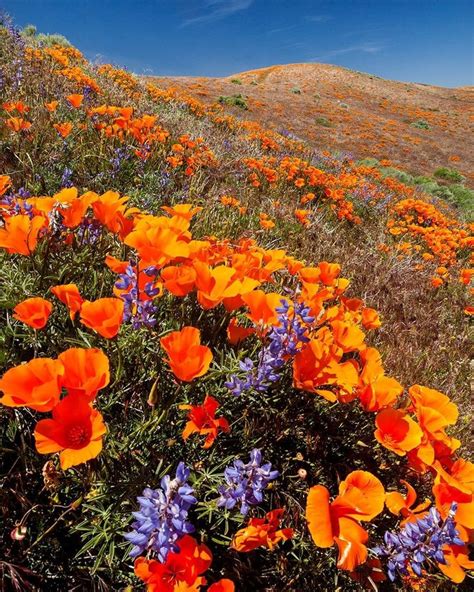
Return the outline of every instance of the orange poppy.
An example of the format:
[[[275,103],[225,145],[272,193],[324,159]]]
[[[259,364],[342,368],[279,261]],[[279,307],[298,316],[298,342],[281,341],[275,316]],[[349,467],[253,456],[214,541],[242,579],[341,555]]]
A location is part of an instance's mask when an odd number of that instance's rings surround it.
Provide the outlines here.
[[[84,97],[84,95],[80,94],[71,94],[67,96],[66,97],[67,101],[75,108],[79,108],[82,104]]]
[[[35,358],[24,364],[9,369],[0,380],[0,389],[4,394],[0,401],[4,406],[17,407],[27,406],[38,411],[50,411],[58,403],[62,387],[62,380],[64,372],[64,367],[60,361],[48,358]]]
[[[14,318],[35,329],[41,329],[45,327],[47,323],[53,307],[52,303],[45,299],[40,297],[35,297],[26,299],[15,306],[14,311]]]
[[[0,196],[4,195],[9,188],[10,188],[12,184],[10,176],[6,175],[0,175]]]
[[[107,431],[101,414],[90,406],[86,399],[79,395],[68,395],[52,409],[52,419],[45,419],[38,422],[34,433],[37,451],[42,454],[47,454],[59,452],[60,464],[63,470],[81,464],[98,456],[102,449],[102,437]]]
[[[70,317],[73,321],[77,312],[79,312],[84,301],[79,292],[79,290],[76,284],[66,284],[62,285],[58,285],[50,288],[51,292],[63,303],[67,306],[70,312]]]
[[[361,360],[364,365],[360,374],[360,379],[358,391],[358,398],[364,410],[373,412],[392,405],[403,392],[403,386],[393,378],[385,376],[380,353],[374,348],[368,348],[360,352],[360,356]]]
[[[235,586],[233,582],[226,578],[224,578],[214,583],[208,588],[207,592],[235,592]]]
[[[357,326],[346,322],[336,320],[331,322],[331,326],[334,340],[339,347],[346,353],[347,352],[361,349],[365,347],[364,345],[365,335],[363,331]]]
[[[339,555],[337,564],[339,568],[351,571],[357,566],[365,562],[367,558],[367,548],[365,544],[368,539],[368,534],[357,521],[370,521],[383,510],[385,493],[382,483],[371,473],[364,471],[354,471],[347,476],[346,480],[340,483],[339,494],[331,504],[328,489],[321,485],[313,486],[309,491],[306,508],[306,516],[310,533],[316,545],[323,548],[331,547],[336,543],[339,549]]]
[[[207,372],[213,359],[213,355],[211,351],[207,346],[201,345],[199,329],[189,326],[180,330],[172,332],[160,339],[161,345],[168,355],[168,359],[166,361],[177,378],[186,382],[190,382],[195,378],[202,376]]]
[[[456,521],[457,525],[465,528],[469,530],[474,530],[474,464],[463,459],[457,459],[448,471],[442,468],[438,461],[432,466],[436,472],[434,485],[432,489],[435,499],[437,508],[443,516],[446,516],[453,502],[457,502]]]
[[[80,312],[80,320],[86,326],[92,329],[102,336],[109,339],[115,337],[119,332],[123,317],[124,308],[124,304],[123,300],[116,298],[101,298],[95,301],[86,301],[82,304]]]
[[[425,501],[413,508],[412,507],[418,497],[415,490],[406,480],[399,480],[407,489],[406,497],[397,491],[390,492],[386,493],[385,499],[385,503],[389,511],[396,516],[401,515],[405,520],[413,518],[414,519],[418,519],[422,517],[419,514],[428,508],[431,502],[428,498]]]
[[[192,433],[197,433],[206,437],[205,441],[202,447],[206,449],[211,447],[217,437],[219,429],[228,433],[230,429],[228,421],[224,418],[216,418],[215,414],[219,406],[218,401],[211,396],[207,395],[206,396],[203,404],[195,406],[191,405],[180,405],[179,408],[185,410],[189,410],[188,417],[188,421],[182,433],[183,440],[186,440]]]
[[[373,434],[379,443],[389,450],[400,456],[405,456],[407,452],[417,447],[422,441],[423,433],[419,425],[408,415],[405,412],[391,408],[386,408],[378,413],[375,421],[377,428]]]
[[[474,561],[470,560],[469,559],[467,546],[456,546],[452,545],[443,547],[443,554],[447,564],[437,564],[438,568],[452,581],[455,583],[460,583],[464,581],[466,574],[464,570],[474,570]]]
[[[276,509],[267,513],[264,518],[251,518],[247,526],[236,532],[230,547],[240,552],[249,552],[260,547],[265,547],[271,550],[280,542],[291,539],[294,531],[290,528],[280,529],[280,522],[284,513],[284,509]]]
[[[379,316],[376,310],[369,308],[364,308],[362,312],[362,324],[366,330],[379,328],[382,324]]]
[[[9,254],[19,254],[27,256],[31,254],[35,249],[38,241],[38,234],[45,224],[45,219],[41,216],[35,216],[30,219],[28,215],[16,215],[5,219],[5,228],[0,228],[0,247],[5,248]]]
[[[108,357],[101,350],[93,348],[71,348],[61,353],[58,357],[64,367],[64,376],[62,382],[62,386],[67,390],[69,395],[80,395],[91,401],[95,398],[98,392],[109,384],[110,380],[109,363]]]
[[[201,262],[197,261],[193,263],[196,271],[197,298],[200,304],[206,310],[216,307],[225,299],[231,299],[237,296],[242,296],[249,293],[259,285],[260,281],[245,277],[242,279],[239,278],[235,269],[223,265],[212,268]]]
[[[166,206],[162,206],[161,210],[163,210],[171,216],[176,216],[181,217],[188,221],[195,217],[193,216],[203,210],[203,208],[198,206],[196,207],[191,204],[178,204],[172,207]]]
[[[69,122],[65,122],[63,123],[59,123],[53,124],[53,126],[61,137],[65,139],[69,136],[73,128],[73,124]]]
[[[27,131],[31,127],[32,123],[20,117],[11,117],[4,122],[12,131],[17,132]]]
[[[55,112],[58,106],[59,102],[56,100],[55,100],[48,103],[45,103],[45,108],[46,108],[48,112]]]
[[[243,294],[242,299],[249,309],[248,318],[252,320],[253,323],[267,325],[276,325],[278,321],[278,314],[276,308],[281,306],[281,301],[283,300],[288,301],[285,297],[277,293],[266,293],[261,290],[254,290],[244,295]]]
[[[193,290],[195,286],[196,272],[194,268],[188,265],[182,265],[180,266],[166,266],[161,272],[161,278],[163,281],[164,288],[176,296],[183,297]]]
[[[203,544],[199,545],[192,536],[186,535],[177,541],[178,552],[170,551],[164,563],[156,560],[139,557],[135,560],[134,569],[136,576],[146,583],[148,592],[196,592],[207,581],[200,575],[208,569],[212,561],[212,555],[207,546]]]
[[[251,327],[249,328],[239,325],[237,320],[234,316],[230,321],[227,330],[227,337],[230,344],[234,345],[238,345],[242,341],[251,335],[255,334],[255,329]]]

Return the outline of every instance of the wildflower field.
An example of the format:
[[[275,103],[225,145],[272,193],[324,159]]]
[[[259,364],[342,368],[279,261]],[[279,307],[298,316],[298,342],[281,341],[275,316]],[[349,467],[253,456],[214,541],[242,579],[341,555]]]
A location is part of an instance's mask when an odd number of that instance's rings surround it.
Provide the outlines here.
[[[230,114],[223,102],[203,103],[183,90],[164,88],[109,65],[93,65],[69,44],[23,34],[5,17],[0,24],[0,360],[1,516],[0,589],[10,591],[92,591],[211,592],[347,590],[470,590],[473,582],[469,546],[474,530],[474,468],[469,456],[471,411],[469,378],[473,227],[467,210],[382,173],[391,163],[359,161],[313,148],[297,138]]]

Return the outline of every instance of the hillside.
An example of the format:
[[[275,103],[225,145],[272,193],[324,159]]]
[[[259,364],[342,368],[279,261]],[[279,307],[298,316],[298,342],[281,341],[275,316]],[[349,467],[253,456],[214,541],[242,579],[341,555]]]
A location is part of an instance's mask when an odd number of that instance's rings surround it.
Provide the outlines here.
[[[236,74],[224,78],[162,77],[152,78],[159,86],[179,88],[209,104],[217,101],[220,96],[244,95],[248,110],[231,107],[232,112],[240,117],[255,120],[279,132],[286,131],[308,142],[316,148],[346,151],[356,158],[372,157],[389,160],[396,166],[418,175],[431,174],[439,167],[455,167],[474,184],[474,88],[468,87],[451,89],[421,84],[397,82],[331,65],[306,63],[275,66]]]
[[[440,186],[432,179],[420,184],[401,182],[406,174],[374,159],[363,162],[312,145],[193,97],[186,86],[173,89],[109,65],[91,64],[77,48],[20,31],[0,18],[0,328],[0,589],[11,591],[283,592],[375,590],[374,581],[388,592],[470,590],[468,544],[473,532],[473,467],[469,447],[472,412],[470,385],[474,230],[463,205],[473,194],[459,183]]]

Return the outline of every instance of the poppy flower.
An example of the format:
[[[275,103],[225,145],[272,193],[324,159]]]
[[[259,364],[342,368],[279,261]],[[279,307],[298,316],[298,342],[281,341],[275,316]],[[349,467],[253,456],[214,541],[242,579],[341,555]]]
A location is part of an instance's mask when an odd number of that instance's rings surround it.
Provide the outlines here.
[[[12,117],[4,121],[8,128],[15,132],[21,132],[26,131],[30,128],[32,124],[31,122],[20,117]]]
[[[230,429],[228,422],[225,418],[216,418],[215,414],[219,406],[218,401],[211,396],[207,395],[206,396],[203,404],[195,406],[191,405],[180,405],[179,408],[185,410],[189,410],[187,423],[182,434],[183,439],[186,440],[192,433],[197,433],[206,437],[203,447],[205,449],[211,447],[217,437],[219,429],[227,433]]]
[[[353,351],[361,349],[364,347],[365,334],[358,326],[345,322],[336,320],[331,323],[331,326],[334,340],[339,347],[345,352]]]
[[[84,97],[84,95],[80,94],[71,94],[67,96],[66,97],[67,101],[69,102],[71,106],[75,108],[79,108],[82,104]]]
[[[458,459],[452,465],[449,470],[444,470],[438,462],[434,463],[433,469],[436,473],[434,485],[432,489],[438,510],[444,517],[449,511],[450,507],[453,502],[457,503],[456,518],[456,524],[470,530],[474,530],[474,464],[463,459]]]
[[[0,196],[4,195],[9,188],[10,188],[12,184],[10,176],[6,175],[0,175]]]
[[[373,434],[379,443],[389,450],[400,456],[405,456],[407,452],[417,447],[422,441],[423,433],[419,425],[408,415],[405,412],[391,408],[386,408],[378,413],[375,421],[377,428]]]
[[[246,277],[240,279],[235,269],[223,265],[212,268],[201,262],[197,261],[193,263],[196,271],[197,298],[200,304],[203,308],[207,310],[215,307],[225,299],[230,299],[238,296],[242,296],[249,293],[259,285],[260,281]]]
[[[53,307],[52,303],[45,299],[40,297],[35,297],[24,300],[15,306],[13,317],[27,325],[35,329],[41,329],[45,327],[47,323]]]
[[[284,509],[276,509],[267,513],[264,518],[251,518],[247,526],[236,532],[230,547],[240,552],[249,552],[260,547],[265,547],[271,550],[280,542],[291,539],[294,531],[290,528],[280,529],[280,522],[284,513]]]
[[[327,548],[337,544],[339,551],[337,567],[351,571],[357,566],[365,562],[367,557],[367,548],[365,544],[368,539],[368,534],[360,525],[358,521],[370,521],[383,510],[385,493],[382,483],[371,473],[364,471],[354,471],[339,485],[339,494],[331,504],[328,489],[321,485],[313,486],[309,491],[306,508],[306,516],[310,533],[317,547]]]
[[[82,304],[80,312],[80,319],[83,324],[97,332],[101,336],[110,339],[116,336],[119,332],[123,317],[124,307],[124,301],[118,298],[101,298],[92,302],[86,301]]]
[[[59,103],[57,100],[54,100],[48,103],[45,103],[45,108],[46,108],[48,112],[55,112],[57,108]]]
[[[368,348],[360,352],[360,358],[363,364],[359,379],[358,396],[360,402],[364,410],[373,412],[392,405],[403,392],[403,386],[393,378],[385,376],[380,353],[374,348]]]
[[[202,376],[208,371],[213,358],[212,351],[206,346],[200,344],[200,331],[196,328],[188,326],[178,331],[172,332],[160,339],[161,345],[168,355],[168,359],[166,361],[177,378],[186,382],[190,382],[195,378]]]
[[[70,348],[58,355],[58,359],[64,365],[64,375],[62,381],[62,386],[67,390],[69,395],[80,395],[89,401],[93,400],[99,391],[109,384],[110,380],[109,365],[109,361],[107,357],[101,350],[93,348]]]
[[[230,579],[224,578],[214,583],[208,588],[207,592],[235,592],[235,584]]]
[[[278,323],[278,313],[275,309],[281,306],[281,300],[288,300],[280,294],[276,293],[266,293],[261,290],[254,290],[244,295],[243,294],[242,299],[249,309],[248,317],[254,324],[275,325]]]
[[[65,139],[69,136],[73,128],[73,124],[69,122],[65,122],[63,123],[59,123],[53,124],[53,126],[61,137]]]
[[[191,220],[194,216],[196,214],[203,210],[203,208],[198,206],[196,207],[191,204],[178,204],[172,207],[168,206],[162,206],[161,210],[163,210],[171,216],[175,216],[182,217],[187,221]]]
[[[27,256],[31,254],[35,249],[37,244],[39,232],[45,225],[45,219],[41,216],[35,216],[31,218],[27,215],[16,215],[5,219],[5,228],[0,228],[0,247],[5,248],[9,254],[19,254]]]
[[[179,297],[183,297],[193,290],[195,286],[196,272],[194,268],[188,265],[183,265],[179,266],[166,266],[161,272],[161,277],[165,289],[166,289],[174,295]]]
[[[397,491],[395,491],[386,493],[385,500],[385,504],[390,512],[395,515],[401,515],[406,520],[411,518],[418,519],[422,517],[418,514],[427,509],[432,502],[428,499],[412,508],[413,504],[416,502],[417,496],[415,489],[405,480],[400,480],[408,491],[405,497]]]
[[[251,335],[255,334],[255,329],[251,327],[249,328],[239,325],[237,320],[234,316],[230,321],[227,330],[227,337],[231,345],[238,345],[242,341]]]
[[[70,317],[73,321],[77,312],[79,312],[84,301],[79,292],[79,290],[76,284],[65,284],[59,285],[50,288],[51,292],[63,303],[67,306],[70,312]]]
[[[139,557],[135,560],[134,569],[136,576],[146,583],[148,592],[174,592],[181,590],[197,591],[206,581],[202,574],[210,567],[212,560],[212,555],[207,546],[203,544],[199,545],[192,536],[186,535],[177,541],[178,552],[170,551],[167,555],[166,561],[162,563],[156,560]]]
[[[9,369],[0,380],[0,389],[4,394],[0,401],[4,405],[11,407],[18,407],[27,406],[38,411],[46,412],[54,408],[59,400],[64,372],[64,367],[60,361],[48,358],[35,358],[24,364]]]
[[[52,419],[45,419],[38,422],[34,433],[37,451],[42,454],[47,454],[59,452],[60,464],[63,470],[81,464],[98,456],[102,449],[102,437],[107,431],[101,414],[90,406],[86,399],[80,395],[68,395],[57,404],[52,411]]]
[[[470,560],[469,559],[467,546],[456,546],[452,545],[443,547],[443,552],[446,563],[444,564],[438,563],[437,566],[452,582],[457,583],[463,582],[466,576],[465,570],[474,570],[474,561]]]

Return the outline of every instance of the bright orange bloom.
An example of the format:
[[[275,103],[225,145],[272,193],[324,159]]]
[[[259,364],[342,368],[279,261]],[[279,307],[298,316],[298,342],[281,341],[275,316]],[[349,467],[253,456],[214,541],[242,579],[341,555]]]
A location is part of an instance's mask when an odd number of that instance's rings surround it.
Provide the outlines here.
[[[71,94],[67,96],[66,97],[67,101],[75,108],[79,108],[82,104],[84,97],[84,95],[80,94]]]
[[[333,502],[329,502],[329,492],[325,486],[317,485],[311,488],[308,495],[306,510],[306,516],[310,533],[316,545],[323,548],[331,547],[336,543],[339,549],[339,555],[337,564],[339,568],[351,571],[357,566],[365,562],[367,558],[367,548],[365,544],[368,539],[368,534],[357,521],[370,521],[383,510],[385,493],[382,483],[371,473],[364,471],[353,471],[339,486],[339,494]]]
[[[206,437],[205,441],[202,447],[206,449],[211,447],[217,437],[219,429],[228,433],[230,429],[228,421],[224,418],[216,418],[215,414],[219,406],[218,401],[211,396],[207,395],[206,396],[203,404],[195,406],[191,405],[180,405],[179,409],[189,410],[188,417],[188,421],[183,431],[182,436],[185,441],[192,433],[197,433]]]
[[[370,308],[365,308],[362,312],[362,324],[366,330],[380,328],[381,324],[380,318],[378,314],[374,309]]]
[[[70,317],[73,321],[77,312],[79,312],[84,301],[79,292],[79,290],[76,284],[65,284],[55,286],[50,289],[53,294],[63,303],[67,306],[70,312]]]
[[[5,228],[0,228],[0,247],[5,248],[9,254],[19,254],[27,256],[31,254],[35,249],[37,244],[39,232],[45,224],[45,219],[41,216],[35,216],[31,219],[26,215],[17,215],[5,219]]]
[[[331,322],[334,340],[339,347],[345,352],[346,352],[362,349],[364,348],[365,333],[357,326],[346,322],[336,320]]]
[[[378,413],[375,420],[377,428],[374,435],[378,442],[391,451],[400,456],[404,456],[409,451],[417,447],[421,442],[423,433],[419,425],[408,415],[405,412],[391,408],[386,408]]]
[[[10,176],[6,175],[0,175],[0,196],[4,195],[9,188],[10,188],[12,184]]]
[[[233,582],[226,578],[224,578],[213,584],[208,588],[207,592],[235,592],[235,586]]]
[[[59,102],[56,100],[55,100],[48,103],[45,103],[45,108],[50,112],[55,112],[58,106]]]
[[[179,552],[170,551],[164,563],[143,557],[139,557],[135,560],[134,569],[136,576],[146,583],[146,592],[197,592],[206,582],[205,578],[201,576],[209,567],[212,561],[212,555],[207,546],[203,544],[199,545],[192,536],[186,535],[177,541]],[[231,592],[231,588],[223,589]]]
[[[364,365],[360,374],[360,380],[358,393],[358,397],[364,410],[373,412],[392,405],[403,391],[403,386],[393,378],[385,376],[380,353],[374,348],[368,348],[360,352],[360,358]]]
[[[2,105],[5,110],[9,113],[15,111],[15,110],[22,114],[26,113],[31,109],[21,101],[16,101],[18,102],[7,102]]]
[[[62,381],[62,386],[67,390],[69,395],[80,395],[89,401],[93,400],[99,391],[109,384],[110,380],[109,365],[109,361],[107,357],[101,350],[93,348],[70,348],[62,353],[57,357],[64,367],[64,375]]]
[[[181,297],[185,296],[195,288],[196,272],[194,268],[188,265],[182,265],[180,266],[166,266],[161,272],[161,278],[163,281],[164,288],[176,296]]]
[[[264,518],[251,518],[247,526],[236,532],[230,547],[240,552],[249,552],[260,547],[265,547],[271,550],[279,543],[291,539],[294,531],[291,528],[279,529],[281,519],[284,513],[284,509],[276,509],[267,513]]]
[[[4,122],[12,131],[17,132],[25,131],[31,128],[32,123],[20,117],[11,117]]]
[[[124,305],[123,300],[116,298],[101,298],[93,302],[85,301],[82,305],[80,312],[80,319],[83,324],[92,329],[104,337],[110,339],[116,336],[119,332],[123,317]]]
[[[469,560],[468,554],[468,550],[466,546],[446,546],[442,548],[446,562],[446,565],[438,564],[438,568],[452,581],[455,583],[460,583],[464,581],[466,575],[464,570],[474,570],[474,561]]]
[[[436,472],[435,482],[432,488],[436,503],[436,505],[442,516],[446,516],[453,501],[457,503],[456,520],[457,525],[470,530],[474,530],[474,464],[463,459],[459,459],[452,464],[449,470],[444,470],[437,461],[433,467]]]
[[[107,431],[101,414],[90,406],[86,399],[79,395],[68,395],[53,408],[52,419],[45,419],[38,422],[34,433],[37,451],[42,454],[47,454],[59,452],[60,464],[63,470],[83,463],[98,456],[102,449],[102,437]]]
[[[207,310],[215,307],[225,299],[229,299],[247,294],[253,290],[260,282],[256,280],[246,277],[239,279],[237,272],[234,268],[221,265],[212,269],[204,263],[197,261],[193,263],[196,271],[196,285],[198,289],[197,296],[200,305]]]
[[[18,320],[35,329],[41,329],[45,327],[47,323],[53,307],[52,303],[45,299],[40,297],[35,297],[26,299],[15,306],[13,317]]]
[[[64,372],[64,367],[60,361],[47,358],[35,358],[24,364],[9,369],[0,380],[0,389],[4,394],[0,401],[4,406],[17,407],[27,406],[38,411],[49,411],[55,407],[59,400],[62,386],[62,379]]]
[[[166,361],[177,378],[186,382],[190,382],[195,378],[202,376],[208,371],[213,358],[212,351],[206,346],[200,344],[200,331],[196,328],[188,326],[180,330],[172,332],[160,339],[161,345],[168,355],[168,359]]]
[[[418,497],[415,490],[406,480],[399,480],[407,489],[406,497],[397,491],[390,492],[386,493],[385,500],[385,504],[390,512],[395,515],[400,515],[406,520],[422,518],[419,514],[428,508],[431,503],[429,499],[426,500],[412,509],[412,507]]]
[[[275,309],[281,305],[281,300],[288,300],[280,294],[276,293],[266,293],[262,290],[254,290],[244,295],[243,294],[242,299],[249,309],[248,317],[254,324],[275,325],[278,321],[278,313]]]
[[[73,128],[73,124],[69,122],[63,122],[65,123],[61,123],[53,124],[53,126],[61,137],[64,139],[68,137],[71,132]]]
[[[255,334],[255,329],[251,327],[250,328],[239,325],[237,320],[234,316],[230,321],[227,330],[227,337],[230,344],[234,345],[238,345],[242,341],[251,335]]]
[[[198,206],[197,207],[190,204],[178,204],[172,207],[166,206],[162,206],[161,210],[163,210],[171,216],[181,217],[188,221],[195,217],[193,216],[203,210],[203,208]]]

